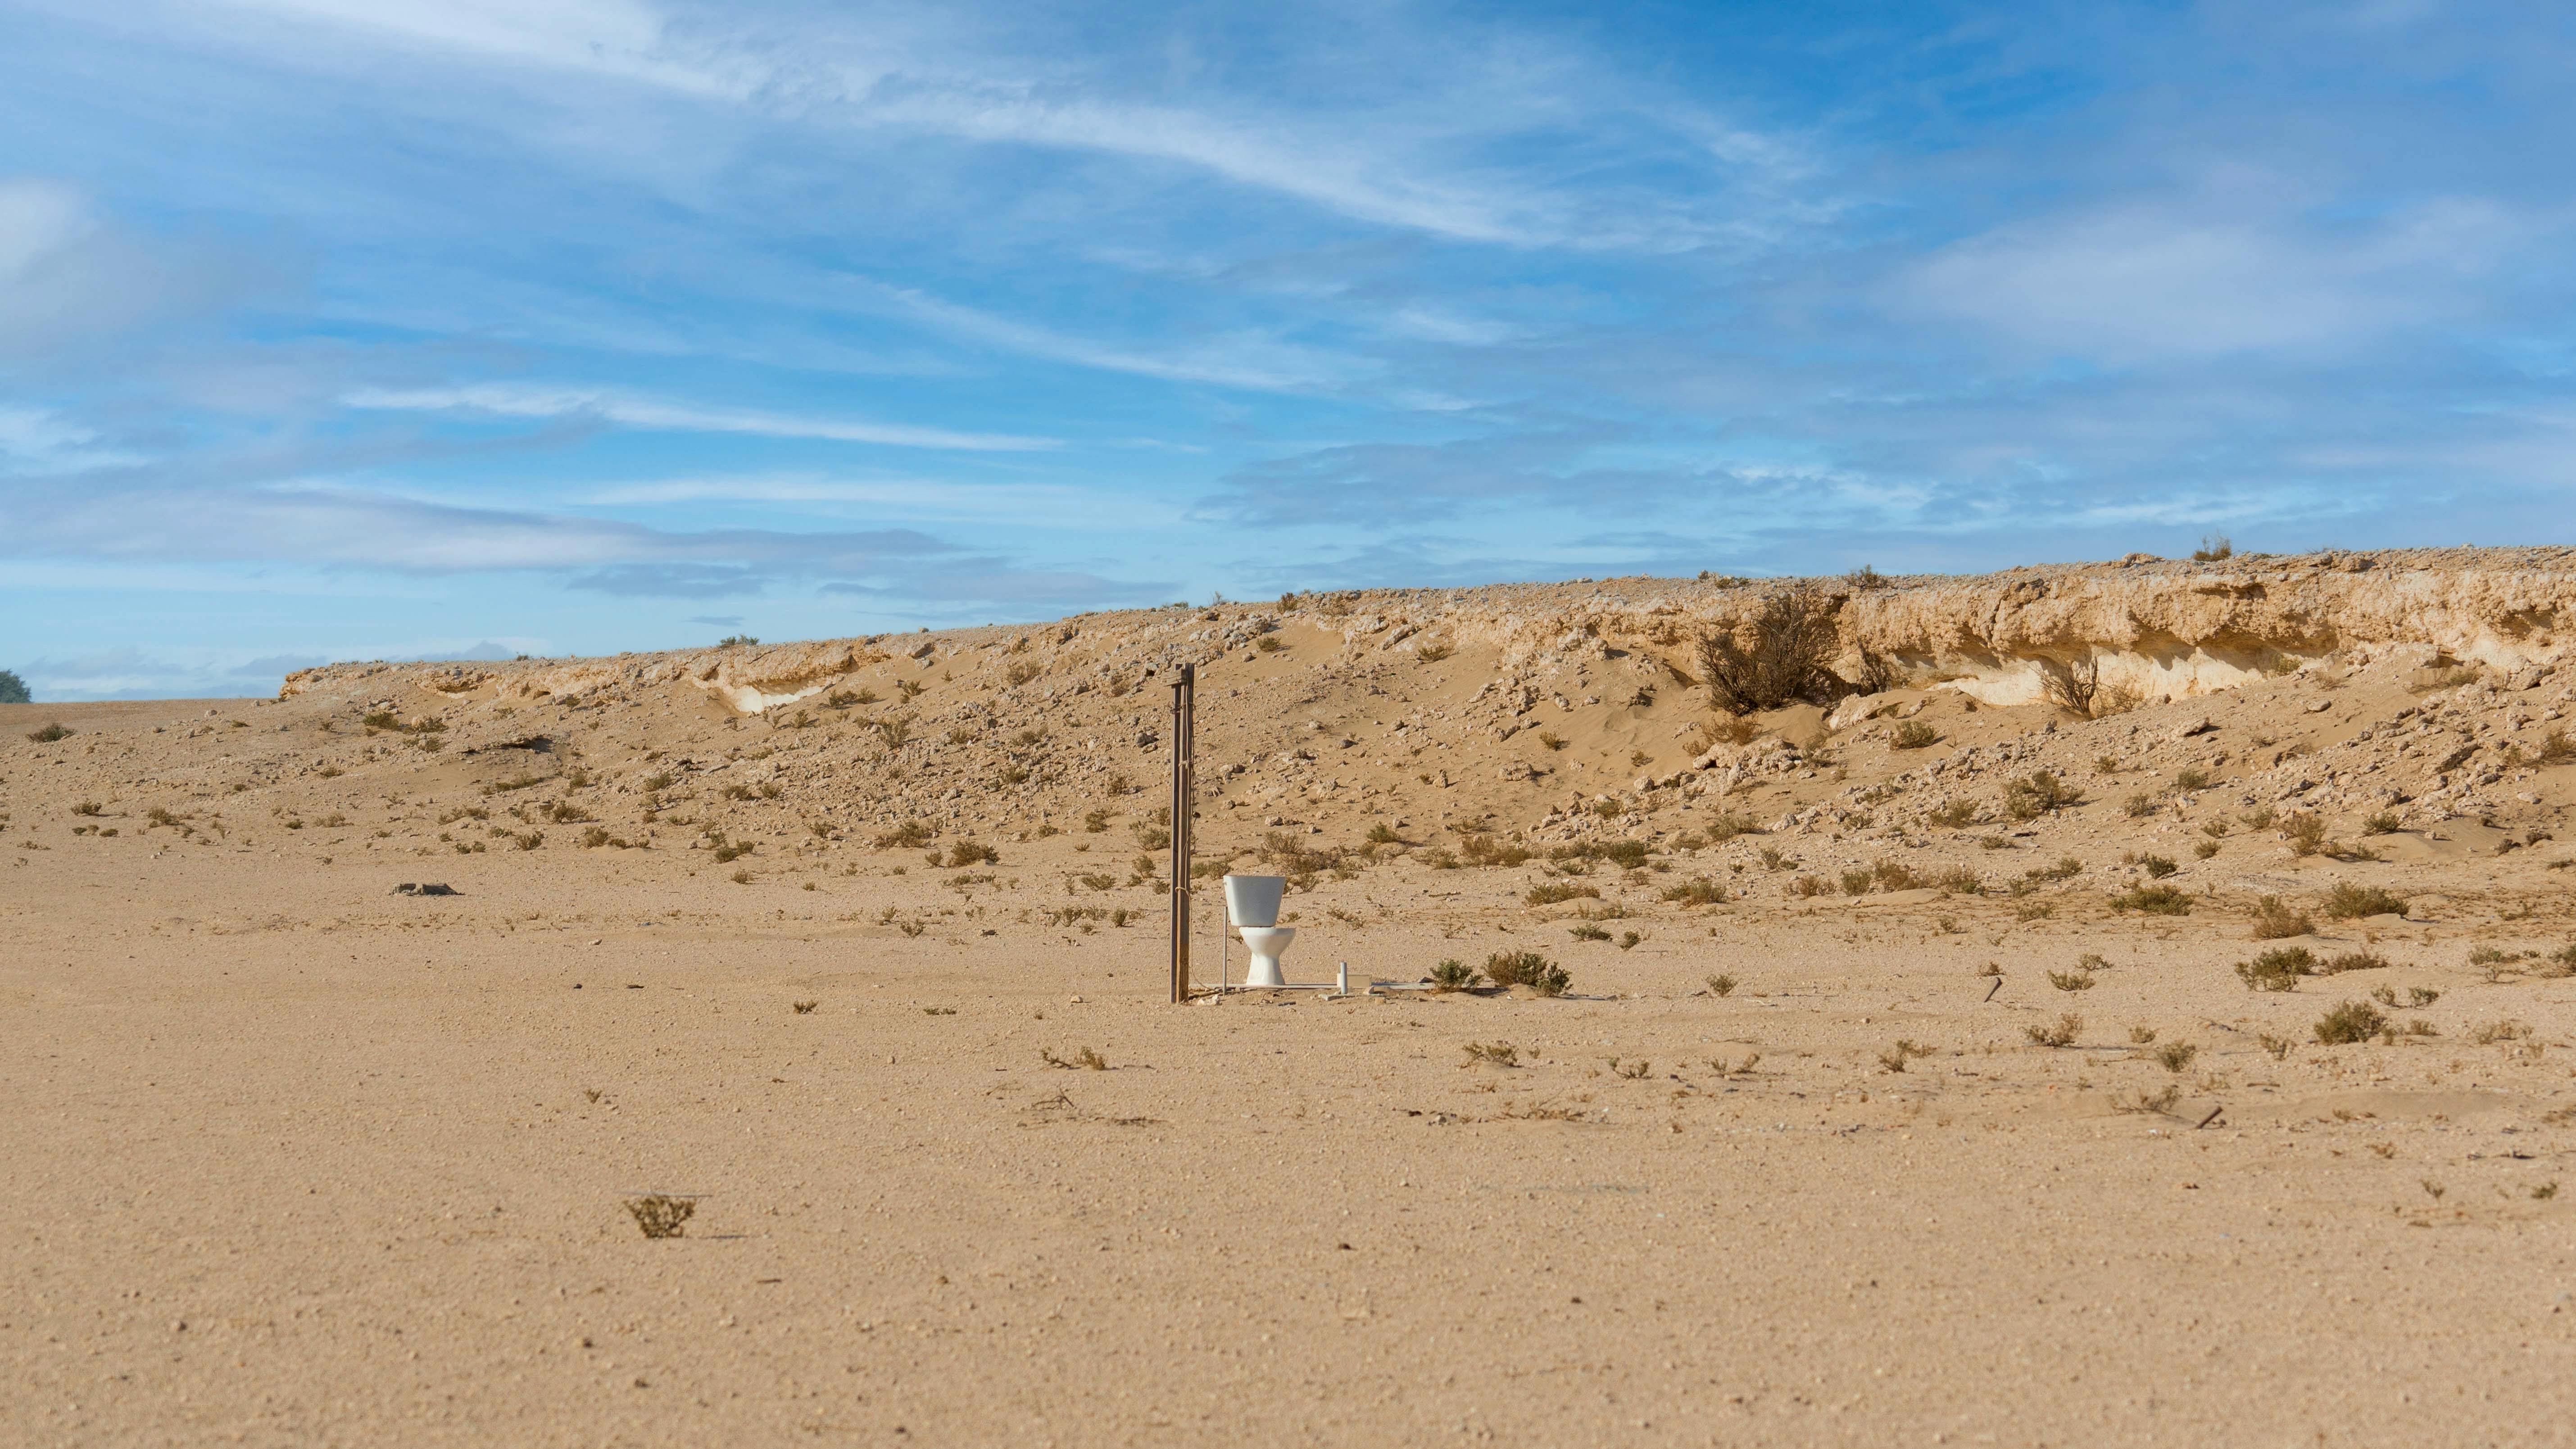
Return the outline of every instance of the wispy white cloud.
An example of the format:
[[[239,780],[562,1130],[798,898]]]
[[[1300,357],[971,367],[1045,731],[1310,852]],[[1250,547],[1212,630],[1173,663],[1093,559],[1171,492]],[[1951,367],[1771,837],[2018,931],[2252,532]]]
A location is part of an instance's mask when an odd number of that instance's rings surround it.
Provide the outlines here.
[[[104,445],[95,430],[69,422],[51,411],[0,403],[0,477],[62,475],[141,462],[142,455]]]
[[[1078,76],[1059,55],[1015,46],[1007,28],[883,4],[821,17],[776,11],[659,7],[628,0],[226,0],[231,9],[466,63],[550,69],[646,86],[751,114],[854,129],[905,130],[981,144],[1042,148],[1177,168],[1361,222],[1455,240],[1520,246],[1666,251],[1747,237],[1776,223],[1746,227],[1739,187],[1781,207],[1814,166],[1800,142],[1715,118],[1705,108],[1588,64],[1579,51],[1522,42],[1502,31],[1488,44],[1455,45],[1436,67],[1410,67],[1366,107],[1329,111],[1211,90],[1183,99],[1135,94],[1101,76]],[[1699,187],[1622,186],[1624,205],[1607,209],[1596,161],[1578,158],[1563,169],[1507,164],[1492,156],[1538,126],[1561,132],[1588,123],[1657,136],[1665,163],[1703,168]],[[1379,21],[1392,48],[1441,43],[1392,13]],[[340,57],[292,46],[307,63],[341,64]]]
[[[2423,202],[2372,224],[2331,227],[2300,217],[2277,198],[2125,203],[2085,214],[2010,225],[1947,247],[1910,270],[1899,283],[1898,304],[1907,310],[1968,320],[2024,342],[2115,361],[2220,355],[2252,350],[2340,345],[2409,325],[2456,317],[2481,305],[2477,279],[2530,242],[2539,224],[2491,200],[2465,196]]]
[[[592,488],[579,495],[580,504],[597,507],[668,506],[709,503],[788,503],[871,508],[891,517],[962,521],[1041,521],[1056,527],[1131,528],[1138,519],[1168,511],[1169,506],[1150,494],[1072,484],[1004,483],[918,478],[849,478],[807,473],[702,476],[618,483]]]
[[[951,335],[1022,355],[1174,381],[1208,383],[1256,390],[1301,391],[1348,384],[1379,369],[1373,362],[1302,346],[1256,331],[1240,331],[1169,351],[1125,349],[1088,340],[933,296],[916,289],[892,287],[866,279],[851,278],[852,289],[882,307]]]
[[[496,416],[538,418],[590,418],[643,430],[730,433],[851,442],[939,450],[1026,452],[1058,447],[1058,440],[1005,434],[974,433],[845,419],[804,417],[754,410],[705,408],[602,389],[511,384],[482,384],[431,388],[359,388],[343,395],[345,405],[362,409],[476,413]]]

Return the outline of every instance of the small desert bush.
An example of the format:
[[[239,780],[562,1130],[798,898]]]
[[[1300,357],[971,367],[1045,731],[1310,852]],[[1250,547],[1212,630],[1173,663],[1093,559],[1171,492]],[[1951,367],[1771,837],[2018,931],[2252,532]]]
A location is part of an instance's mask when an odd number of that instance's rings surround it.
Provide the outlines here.
[[[2323,1015],[2313,1028],[2317,1042],[2330,1045],[2353,1044],[2369,1040],[2387,1029],[2387,1019],[2379,1009],[2367,1002],[2345,1001]]]
[[[38,743],[53,743],[70,737],[74,733],[56,721],[29,733],[25,736],[28,740]]]
[[[1554,962],[1534,951],[1492,953],[1483,967],[1485,977],[1499,987],[1526,986],[1544,996],[1561,996],[1570,986],[1570,975]]]
[[[647,1239],[677,1238],[683,1235],[684,1224],[694,1215],[694,1201],[688,1198],[655,1194],[627,1200],[623,1205]]]
[[[1610,934],[1607,930],[1591,922],[1582,922],[1570,928],[1570,936],[1577,941],[1610,940]]]
[[[2337,883],[2327,894],[2322,905],[2323,913],[2330,919],[2349,919],[2384,914],[2403,914],[2407,901],[2381,888],[2360,886],[2349,883]]]
[[[2048,812],[2082,803],[2081,791],[2048,771],[2042,770],[2008,784],[2005,797],[2006,810],[2017,820],[2030,821]]]
[[[2079,1015],[2065,1012],[2054,1023],[2030,1025],[2025,1028],[2025,1034],[2033,1044],[2051,1048],[2062,1048],[2072,1045],[2082,1031],[2083,1021]]]
[[[1484,1064],[1508,1069],[1518,1067],[1518,1047],[1506,1042],[1480,1043],[1471,1041],[1461,1048],[1468,1060],[1468,1065]]]
[[[2252,938],[2256,940],[2284,939],[2308,935],[2314,931],[2314,923],[2308,915],[2290,908],[2273,894],[2260,897],[2253,913]]]
[[[1693,907],[1724,903],[1730,898],[1724,887],[1702,875],[1668,888],[1661,893],[1663,900]]]
[[[2048,980],[2057,989],[2068,992],[2091,990],[2097,982],[2089,970],[2079,968],[2073,972],[2062,972],[2051,970],[2046,973]]]
[[[1524,896],[1525,902],[1532,906],[1541,906],[1581,898],[1600,899],[1600,891],[1595,886],[1550,880],[1533,885]]]
[[[2141,818],[2154,813],[2158,807],[2159,801],[2156,795],[2146,792],[2138,792],[2127,797],[2123,805],[2124,813],[2131,818]]]
[[[2306,948],[2291,947],[2267,950],[2258,954],[2251,962],[2239,962],[2234,969],[2249,990],[2283,992],[2294,990],[2301,976],[2315,974],[2316,959]]]
[[[1895,748],[1909,750],[1926,748],[1938,742],[1942,738],[1938,730],[1928,723],[1920,720],[1908,720],[1899,724],[1893,734],[1892,743]]]
[[[896,848],[918,848],[928,843],[934,833],[926,822],[912,819],[889,831],[877,833],[871,842],[879,849]]]
[[[2174,788],[2183,791],[2197,791],[2208,787],[2209,777],[2205,771],[2197,768],[2186,768],[2177,772],[2174,782]]]
[[[1703,731],[1712,744],[1722,743],[1740,746],[1751,742],[1759,733],[1759,727],[1753,720],[1737,715],[1728,715],[1717,719],[1702,727]]]
[[[1720,998],[1728,997],[1739,983],[1730,975],[1720,974],[1707,977],[1706,984],[1711,994]]]
[[[1435,992],[1448,993],[1471,989],[1482,975],[1478,970],[1454,958],[1441,960],[1429,973],[1429,979]]]
[[[2314,813],[2302,813],[2292,818],[2284,828],[2284,835],[2296,856],[2305,858],[2317,854],[2326,844],[2327,827],[2322,817]]]
[[[2137,910],[2144,913],[2167,915],[2188,915],[2192,908],[2192,899],[2187,893],[2175,887],[2166,885],[2143,885],[2109,898],[2109,904],[2117,911]]]
[[[2149,877],[2155,879],[2161,879],[2175,873],[2179,868],[2175,862],[2168,858],[2150,854],[2142,857],[2139,862]]]
[[[2313,975],[2328,975],[2361,970],[2388,969],[2392,964],[2387,958],[2369,950],[2358,950],[2342,953],[2317,963]]]
[[[1464,835],[1460,843],[1460,853],[1466,863],[1476,866],[1509,868],[1528,862],[1533,852],[1516,842],[1501,840],[1489,834]]]
[[[1956,829],[1970,827],[1978,822],[1980,810],[1976,801],[1957,797],[1926,814],[1927,823],[1936,827]]]
[[[2178,1042],[2164,1045],[2153,1054],[2155,1058],[2168,1072],[2178,1074],[2187,1069],[2198,1053],[2198,1048],[2191,1043]]]
[[[2383,810],[2366,818],[2361,826],[2365,835],[2378,835],[2395,833],[2404,829],[2402,818],[2393,812]]]
[[[2127,686],[2102,681],[2100,659],[2090,657],[2068,663],[2055,670],[2042,670],[2041,681],[2044,696],[2053,704],[2080,718],[2098,719],[2134,708],[2140,701],[2139,695]]]
[[[1898,1039],[1887,1052],[1881,1054],[1878,1059],[1882,1068],[1891,1073],[1906,1072],[1909,1061],[1934,1055],[1934,1049],[1907,1039]]]
[[[992,847],[970,839],[955,841],[950,848],[945,864],[947,868],[956,869],[982,864],[1000,864],[998,852]]]

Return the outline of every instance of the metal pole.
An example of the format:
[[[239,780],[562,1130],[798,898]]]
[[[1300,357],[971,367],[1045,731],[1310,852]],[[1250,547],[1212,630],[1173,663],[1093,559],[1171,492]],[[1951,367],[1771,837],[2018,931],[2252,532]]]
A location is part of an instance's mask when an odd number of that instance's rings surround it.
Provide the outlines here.
[[[1183,664],[1173,690],[1173,752],[1169,840],[1172,854],[1171,1001],[1178,1005],[1188,1000],[1190,985],[1191,828],[1193,809],[1194,697],[1195,665]]]

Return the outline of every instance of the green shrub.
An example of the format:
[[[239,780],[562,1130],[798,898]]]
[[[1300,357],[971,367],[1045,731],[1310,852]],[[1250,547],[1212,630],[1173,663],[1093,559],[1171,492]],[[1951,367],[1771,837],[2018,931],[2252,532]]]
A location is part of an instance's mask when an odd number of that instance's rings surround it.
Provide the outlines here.
[[[2350,919],[2382,914],[2402,914],[2406,908],[2406,901],[2381,888],[2360,886],[2349,883],[2339,883],[2329,891],[2323,902],[2323,912],[2329,919]]]
[[[1492,953],[1483,967],[1488,980],[1501,987],[1526,986],[1543,996],[1554,997],[1563,995],[1570,986],[1570,975],[1554,962],[1534,951]]]
[[[1476,969],[1452,958],[1442,960],[1429,972],[1429,979],[1436,992],[1447,993],[1470,989],[1475,985],[1481,973]]]
[[[21,677],[12,671],[0,669],[0,704],[23,704],[33,702],[31,692]]]
[[[1661,895],[1663,900],[1693,907],[1724,903],[1730,898],[1724,888],[1706,877],[1700,876],[1666,889]]]
[[[2284,905],[2277,896],[2267,895],[2260,898],[2254,912],[2253,939],[2262,940],[2291,938],[2311,934],[2314,928],[2311,918]]]
[[[2115,910],[2124,911],[2135,910],[2151,914],[2188,915],[2192,907],[2191,897],[2179,888],[2165,885],[2144,885],[2110,898],[2110,903]]]
[[[2260,953],[2252,962],[2239,962],[2234,969],[2249,990],[2284,992],[2294,990],[2301,976],[2315,974],[2316,960],[2306,948],[2273,948]]]
[[[2331,1045],[2360,1043],[2380,1034],[2387,1027],[2387,1019],[2381,1011],[2367,1002],[2345,1001],[2322,1016],[2314,1027],[2315,1038],[2321,1043]]]

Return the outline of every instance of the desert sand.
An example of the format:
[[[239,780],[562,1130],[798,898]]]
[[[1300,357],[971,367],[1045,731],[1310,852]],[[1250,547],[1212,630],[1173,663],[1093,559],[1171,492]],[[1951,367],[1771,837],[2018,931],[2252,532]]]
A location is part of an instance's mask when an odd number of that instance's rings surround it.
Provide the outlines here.
[[[1836,688],[1740,719],[1715,709],[1695,641],[1748,619],[1777,581],[1654,580],[1338,594],[817,643],[503,664],[344,664],[292,676],[278,699],[0,706],[0,1079],[2,1441],[29,1444],[2524,1444],[2576,1439],[2576,930],[2570,923],[2576,551],[2545,549],[2101,563],[1964,578],[1830,580]],[[1223,869],[1291,875],[1291,980],[1389,982],[1370,994],[1240,992],[1168,1004],[1162,827],[1171,667],[1199,666],[1198,977],[1214,983]],[[1566,991],[1417,989],[1435,967],[1531,950],[1565,970]],[[681,1235],[648,1241],[626,1204],[659,1193],[695,1203]],[[2099,668],[2086,711],[2045,687]]]

